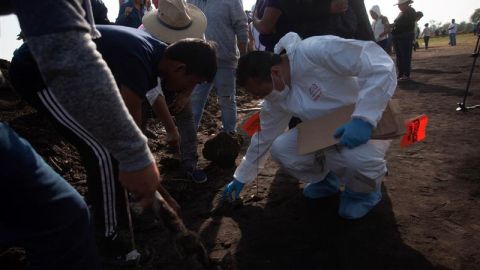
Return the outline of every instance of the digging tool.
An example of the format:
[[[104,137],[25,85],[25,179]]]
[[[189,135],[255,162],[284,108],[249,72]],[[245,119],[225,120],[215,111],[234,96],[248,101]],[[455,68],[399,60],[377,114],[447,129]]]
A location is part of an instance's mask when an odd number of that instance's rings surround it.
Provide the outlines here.
[[[167,229],[174,235],[176,248],[178,254],[185,258],[194,257],[206,269],[210,269],[211,265],[209,257],[205,247],[202,242],[198,234],[188,229],[183,222],[168,200],[174,202],[173,198],[171,198],[167,191],[163,189],[166,195],[164,198],[160,192],[156,192],[155,196],[155,200],[152,206],[154,214],[157,218],[163,221]]]
[[[466,102],[469,91],[470,86],[477,59],[479,57],[480,51],[480,45],[479,47],[480,39],[480,35],[478,35],[478,36],[475,48],[473,54],[472,52],[472,56],[474,59],[471,68],[468,81],[467,80],[467,85],[463,99],[463,102],[459,103],[458,104],[457,102],[458,106],[455,111],[459,111],[466,112],[471,109],[474,109],[480,107],[480,105],[476,105],[466,106]]]
[[[132,218],[131,213],[129,198],[128,193],[126,189],[124,189],[124,193],[125,197],[127,214],[129,226],[131,241],[131,246],[132,250],[126,255],[126,259],[129,260],[134,260],[138,263],[140,260],[141,255],[136,248],[134,233]]]

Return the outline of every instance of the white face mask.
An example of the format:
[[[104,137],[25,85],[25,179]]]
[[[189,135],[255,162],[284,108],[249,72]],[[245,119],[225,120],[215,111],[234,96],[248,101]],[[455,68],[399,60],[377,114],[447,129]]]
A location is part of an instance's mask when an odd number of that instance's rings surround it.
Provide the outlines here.
[[[271,93],[264,97],[264,99],[269,101],[270,102],[274,103],[283,100],[287,96],[290,89],[288,85],[284,82],[284,88],[279,90],[275,89],[276,88],[272,89]],[[272,81],[272,85],[276,85],[273,82],[273,78]],[[283,82],[283,77],[282,80]]]

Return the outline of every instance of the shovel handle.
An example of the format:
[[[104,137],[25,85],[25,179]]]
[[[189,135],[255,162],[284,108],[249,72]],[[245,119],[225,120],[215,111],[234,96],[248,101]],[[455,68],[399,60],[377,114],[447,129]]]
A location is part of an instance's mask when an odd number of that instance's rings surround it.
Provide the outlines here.
[[[181,208],[174,198],[172,197],[166,189],[161,186],[159,186],[157,190],[159,194],[163,197],[166,203],[175,211],[177,215],[180,215]]]

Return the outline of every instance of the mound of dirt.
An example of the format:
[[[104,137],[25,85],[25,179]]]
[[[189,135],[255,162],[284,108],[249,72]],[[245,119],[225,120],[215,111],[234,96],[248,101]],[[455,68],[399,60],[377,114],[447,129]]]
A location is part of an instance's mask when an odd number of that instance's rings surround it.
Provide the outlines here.
[[[204,147],[202,151],[204,158],[212,162],[222,168],[230,168],[235,166],[235,161],[239,153],[243,143],[242,136],[229,134],[230,133],[221,132],[216,136],[210,139],[205,142]]]

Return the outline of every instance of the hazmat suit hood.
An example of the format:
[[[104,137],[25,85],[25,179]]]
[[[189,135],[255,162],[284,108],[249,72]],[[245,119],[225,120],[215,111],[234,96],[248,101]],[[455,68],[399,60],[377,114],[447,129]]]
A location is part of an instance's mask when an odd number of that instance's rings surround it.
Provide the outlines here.
[[[378,5],[375,5],[369,10],[372,11],[377,14],[379,18],[380,18],[382,14],[381,13],[380,9]]]
[[[275,54],[279,54],[284,50],[288,51],[286,52],[292,51],[292,47],[293,48],[301,41],[302,41],[301,37],[296,33],[292,32],[289,32],[282,37],[275,46],[274,48],[274,52]]]

